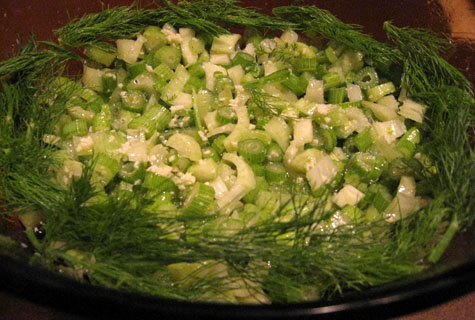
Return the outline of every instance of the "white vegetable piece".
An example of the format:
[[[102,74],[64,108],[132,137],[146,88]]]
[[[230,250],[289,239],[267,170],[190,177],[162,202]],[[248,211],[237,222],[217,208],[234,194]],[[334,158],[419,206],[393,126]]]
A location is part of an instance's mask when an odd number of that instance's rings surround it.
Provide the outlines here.
[[[177,151],[180,156],[185,157],[193,161],[198,161],[202,159],[201,148],[197,141],[190,136],[185,134],[180,133],[176,133],[169,138],[166,145],[173,148]]]
[[[325,184],[333,180],[338,173],[338,169],[329,156],[323,156],[311,170],[306,173],[306,177],[312,189],[313,190],[317,190]]]
[[[353,186],[348,184],[347,184],[336,194],[334,195],[332,199],[335,204],[336,204],[341,208],[345,207],[346,205],[350,205],[354,206],[359,203],[358,202],[364,198],[364,193],[359,190]]]
[[[224,161],[228,161],[233,163],[236,167],[237,171],[237,178],[234,184],[231,189],[227,192],[223,194],[221,198],[217,200],[218,207],[221,209],[227,205],[233,202],[238,201],[244,197],[249,191],[253,190],[256,186],[256,181],[254,173],[252,169],[243,158],[239,156],[234,153],[225,153],[222,158]]]
[[[302,146],[313,141],[313,129],[312,120],[310,119],[302,119],[300,120],[296,120],[294,123],[293,136],[294,134],[294,140],[296,144]]]
[[[235,52],[236,50],[236,45],[239,40],[242,36],[239,34],[224,34],[214,38],[213,41],[210,51],[210,53],[215,54],[231,54]]]
[[[223,75],[227,75],[227,72],[225,68],[221,66],[219,66],[210,62],[204,62],[203,64],[203,68],[205,72],[206,88],[211,91],[215,90],[214,89],[215,83],[215,73],[218,72],[222,73]]]
[[[363,100],[363,97],[361,89],[359,85],[353,84],[348,84],[346,90],[348,98],[350,102],[360,101]]]
[[[275,141],[278,143],[282,150],[286,150],[289,145],[289,141],[290,129],[288,125],[285,120],[279,117],[273,117],[268,123],[264,125],[264,129],[271,137]]]
[[[402,106],[401,106],[399,110],[399,114],[405,118],[413,120],[419,123],[422,123],[426,109],[424,106],[409,99],[405,99]]]
[[[388,121],[382,122],[377,122],[373,123],[373,128],[376,134],[376,139],[384,139],[388,144],[391,143],[401,136],[407,131],[404,122],[400,120],[392,120]]]
[[[143,36],[139,35],[136,40],[126,39],[120,39],[116,40],[117,52],[117,58],[122,60],[130,64],[136,63],[139,56],[142,50],[143,43],[145,42],[145,38]]]

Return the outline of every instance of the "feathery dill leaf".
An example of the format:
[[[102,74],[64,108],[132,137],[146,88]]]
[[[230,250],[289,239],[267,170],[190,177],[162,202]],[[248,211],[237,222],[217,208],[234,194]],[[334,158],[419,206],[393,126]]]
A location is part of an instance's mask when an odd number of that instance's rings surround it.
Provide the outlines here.
[[[475,99],[469,92],[457,87],[444,86],[438,89],[419,93],[414,95],[429,106],[426,123],[428,127],[425,133],[422,148],[433,162],[437,170],[437,175],[433,176],[434,181],[431,185],[436,196],[442,196],[445,200],[445,206],[458,214],[458,218],[461,229],[470,225],[475,219],[473,213],[475,209],[475,195],[473,188],[475,181],[475,153],[470,134],[475,125]]]
[[[168,17],[170,13],[166,10],[160,9],[149,10],[139,9],[132,5],[128,7],[118,7],[104,10],[98,13],[88,14],[80,18],[72,20],[67,24],[54,32],[62,45],[73,47],[80,47],[89,44],[94,44],[106,39],[114,39],[131,37],[141,30],[150,25],[161,25],[168,21]]]
[[[450,64],[439,55],[451,47],[451,43],[445,39],[439,37],[429,30],[421,30],[410,28],[400,28],[387,21],[383,26],[389,40],[395,43],[401,54],[403,72],[401,82],[401,86],[406,88],[410,93],[423,92],[445,85],[449,85],[458,86],[470,92],[472,90],[470,82],[464,77],[460,71]]]
[[[25,81],[36,79],[42,75],[45,71],[50,70],[51,64],[64,63],[68,60],[79,60],[79,56],[73,52],[64,47],[51,42],[41,41],[35,42],[33,36],[26,48],[20,51],[19,55],[4,61],[0,61],[0,78],[8,76]],[[40,50],[39,45],[45,46],[49,48],[48,50]]]
[[[259,13],[257,8],[244,8],[240,6],[239,1],[231,0],[226,0],[222,1],[216,0],[202,0],[200,1],[182,1],[178,3],[178,7],[185,11],[180,12],[187,12],[199,17],[203,17],[204,19],[213,21],[222,25],[243,27],[255,29],[288,30],[298,26],[294,23]]]
[[[393,48],[374,39],[370,36],[361,32],[361,27],[356,25],[345,24],[330,13],[314,6],[282,6],[273,9],[274,15],[280,19],[292,22],[298,26],[296,29],[306,32],[312,31],[322,35],[326,38],[337,41],[353,49],[362,53],[372,61],[376,67],[387,72],[392,64],[397,60],[398,54]]]

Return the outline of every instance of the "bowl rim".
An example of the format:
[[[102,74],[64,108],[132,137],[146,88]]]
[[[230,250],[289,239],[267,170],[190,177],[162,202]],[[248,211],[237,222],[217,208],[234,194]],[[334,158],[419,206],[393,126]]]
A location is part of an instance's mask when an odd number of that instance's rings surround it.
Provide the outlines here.
[[[159,316],[163,318],[224,319],[280,319],[298,318],[327,319],[348,319],[348,315],[353,319],[383,319],[416,312],[456,298],[475,290],[475,259],[443,271],[435,275],[421,277],[417,280],[413,277],[352,294],[329,301],[319,301],[284,304],[256,305],[238,305],[198,302],[188,302],[161,298],[139,293],[118,291],[78,281],[40,267],[32,266],[10,257],[0,254],[0,290],[68,314],[104,319],[108,318],[123,319],[138,318],[145,319]]]

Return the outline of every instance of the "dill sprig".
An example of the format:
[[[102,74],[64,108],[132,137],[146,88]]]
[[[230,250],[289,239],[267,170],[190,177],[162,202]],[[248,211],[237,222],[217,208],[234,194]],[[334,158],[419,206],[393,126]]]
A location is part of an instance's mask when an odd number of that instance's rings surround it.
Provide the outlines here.
[[[443,85],[458,86],[468,91],[472,90],[471,83],[464,77],[460,71],[443,59],[440,55],[453,45],[447,40],[439,37],[429,30],[421,30],[410,28],[400,28],[387,21],[383,26],[387,36],[397,47],[400,52],[400,57],[402,65],[403,71],[401,82],[401,86],[405,88],[411,93],[430,91]]]
[[[50,69],[52,64],[62,64],[69,60],[80,60],[78,55],[62,46],[56,44],[52,42],[42,41],[36,42],[33,36],[30,41],[20,52],[20,54],[7,60],[0,62],[0,78],[8,76],[18,79],[22,79],[22,81],[35,79],[41,76],[46,71]],[[40,45],[50,48],[46,50],[40,50]]]
[[[283,6],[274,8],[273,12],[275,16],[283,20],[292,22],[297,25],[297,30],[301,30],[305,32],[315,32],[323,36],[328,39],[338,41],[346,46],[362,53],[372,61],[380,69],[387,72],[392,64],[397,60],[398,54],[393,48],[374,39],[370,36],[361,32],[361,26],[346,24],[327,11],[318,8],[314,6]]]
[[[458,213],[458,218],[461,230],[470,225],[475,219],[473,213],[475,209],[475,194],[472,187],[475,182],[475,154],[471,136],[475,123],[475,99],[469,92],[457,87],[444,86],[438,89],[419,93],[415,96],[429,105],[426,123],[428,128],[425,134],[425,138],[422,148],[434,163],[438,173],[433,177],[434,183],[431,184],[435,194],[445,200],[444,206],[454,213]]]
[[[80,47],[89,44],[94,44],[106,39],[130,38],[141,30],[150,25],[158,25],[166,23],[170,14],[167,10],[161,9],[147,10],[138,8],[134,5],[127,7],[119,7],[107,9],[97,13],[88,14],[80,18],[72,20],[61,28],[55,31],[60,43],[63,45],[73,47]]]
[[[178,3],[178,7],[188,14],[191,14],[195,16],[202,17],[207,20],[210,20],[225,26],[233,26],[264,30],[285,30],[294,29],[297,25],[289,21],[285,21],[280,19],[259,13],[257,8],[245,8],[241,7],[239,1],[231,0],[226,0],[222,1],[216,0],[204,0],[200,1],[182,1]]]

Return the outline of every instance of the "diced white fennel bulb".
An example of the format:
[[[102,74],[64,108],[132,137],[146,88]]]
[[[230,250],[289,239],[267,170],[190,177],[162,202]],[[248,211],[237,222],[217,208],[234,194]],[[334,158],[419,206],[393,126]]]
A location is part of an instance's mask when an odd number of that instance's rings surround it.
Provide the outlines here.
[[[362,105],[367,108],[370,109],[378,120],[385,121],[392,120],[398,118],[398,114],[391,108],[384,105],[379,104],[367,101],[362,101]]]
[[[335,147],[330,155],[330,156],[333,160],[340,161],[346,160],[348,158],[347,154],[343,151],[343,149],[339,147]]]
[[[376,134],[376,139],[384,139],[384,142],[391,143],[401,136],[407,131],[403,121],[399,120],[392,120],[388,121],[382,122],[377,122],[373,123],[373,128]]]
[[[310,148],[299,153],[295,156],[290,164],[290,168],[294,171],[304,173],[312,169],[325,154],[323,151],[314,148]]]
[[[270,60],[263,63],[264,71],[264,75],[266,76],[271,74],[279,70],[281,66],[281,64],[279,63],[277,63],[271,60]]]
[[[305,98],[310,101],[313,102],[321,104],[325,103],[324,102],[324,89],[323,80],[321,80],[311,79],[308,83],[306,90],[306,93]]]
[[[241,82],[241,80],[245,74],[245,73],[241,65],[237,65],[233,67],[232,67],[227,70],[229,76],[235,85],[239,85]]]
[[[402,218],[404,218],[410,214],[417,211],[422,208],[423,205],[425,205],[425,201],[419,197],[412,196],[402,193],[398,193],[387,207],[384,212],[385,219],[389,222],[394,222]]]
[[[405,118],[410,119],[419,123],[422,123],[426,109],[424,106],[409,99],[405,99],[402,106],[400,107],[399,111],[399,115],[403,116]]]
[[[208,185],[214,188],[215,192],[215,198],[218,199],[222,198],[223,195],[227,192],[228,192],[228,189],[225,183],[221,177],[219,175],[216,179],[211,182],[208,183]]]
[[[222,134],[228,134],[234,131],[234,130],[236,126],[237,125],[230,123],[224,125],[210,129],[207,135],[207,137],[211,137],[215,135]]]
[[[311,170],[306,173],[306,177],[313,191],[318,189],[327,183],[331,182],[334,179],[338,172],[337,166],[335,165],[330,157],[325,155],[323,156]]]
[[[238,201],[244,197],[249,191],[253,190],[256,186],[256,181],[254,173],[252,169],[243,158],[239,156],[234,153],[225,153],[222,158],[225,162],[226,161],[232,162],[235,166],[237,171],[237,176],[236,180],[234,184],[229,191],[223,194],[221,198],[217,200],[218,207],[221,209],[227,205],[233,202]]]
[[[237,122],[234,129],[228,137],[223,141],[225,149],[229,152],[237,151],[239,137],[241,137],[243,133],[249,131],[250,120],[247,108],[246,103],[249,98],[245,92],[238,87],[237,88],[237,93],[236,97],[230,101],[230,105],[234,110],[236,114],[237,118]]]
[[[223,75],[227,75],[227,72],[225,68],[221,66],[219,66],[210,62],[204,62],[203,64],[203,68],[205,72],[206,88],[211,91],[215,90],[214,89],[215,83],[215,73],[218,72],[222,73]]]
[[[363,100],[363,97],[361,89],[359,85],[353,84],[348,84],[346,90],[348,98],[350,102],[360,101]]]
[[[358,202],[364,198],[364,193],[359,190],[353,186],[348,184],[347,184],[336,194],[332,197],[333,202],[341,208],[345,207],[346,205],[350,205],[354,206],[358,204]]]
[[[313,129],[312,120],[310,119],[301,119],[294,122],[293,135],[295,143],[299,145],[304,145],[313,141]]]
[[[236,50],[236,45],[239,40],[242,36],[238,34],[224,34],[214,38],[213,41],[210,51],[210,53],[215,54],[231,54],[235,52]]]
[[[170,101],[170,104],[173,106],[183,106],[185,110],[186,109],[191,109],[192,105],[192,95],[188,93],[181,92],[177,94],[174,99]]]
[[[397,192],[400,193],[410,196],[415,196],[416,192],[416,183],[414,177],[408,176],[402,176],[400,180],[400,182],[397,189]]]
[[[344,108],[344,112],[350,121],[354,121],[355,130],[359,133],[363,131],[367,128],[371,126],[371,125],[368,119],[360,108],[354,107],[349,107],[345,109]]]
[[[190,45],[190,41],[194,38],[195,34],[194,30],[187,28],[180,28],[179,30],[179,34],[181,38],[182,39],[180,48],[181,48],[182,57],[186,66],[190,65],[197,62],[198,58],[198,53],[193,51]]]
[[[195,139],[188,135],[180,133],[176,133],[167,140],[166,145],[174,149],[178,152],[179,156],[187,158],[193,161],[198,161],[202,159],[201,147]]]
[[[427,200],[420,197],[415,197],[416,191],[416,187],[415,178],[407,176],[402,176],[399,185],[397,189],[397,194],[385,210],[384,213],[385,217],[388,222],[394,222],[408,215],[417,211],[426,205],[428,202]]]
[[[169,102],[176,98],[183,90],[186,83],[190,77],[189,73],[183,65],[179,65],[176,69],[171,79],[167,84],[162,91],[161,98],[165,101]]]
[[[208,130],[210,130],[219,126],[221,124],[217,121],[216,117],[217,111],[211,111],[213,112],[208,112],[204,117],[204,121],[206,126]]]
[[[255,57],[256,55],[256,51],[255,47],[252,43],[248,43],[244,49],[242,51],[251,55]]]
[[[85,86],[97,91],[102,92],[103,90],[103,82],[102,78],[105,73],[103,70],[91,68],[85,65],[84,64],[83,72],[82,81]]]
[[[145,42],[145,38],[143,36],[139,35],[136,40],[126,39],[120,39],[116,40],[117,52],[117,58],[122,60],[127,63],[132,64],[136,62],[142,50],[143,43]]]
[[[211,54],[210,56],[210,60],[209,62],[214,64],[219,65],[225,66],[229,64],[231,60],[230,59],[229,54]]]
[[[378,104],[387,106],[396,112],[398,111],[399,105],[399,104],[394,95],[387,95],[378,100],[377,101]]]
[[[279,117],[273,117],[268,123],[264,125],[264,129],[271,137],[280,146],[282,150],[286,150],[289,145],[289,141],[290,129],[288,125],[285,120]]]
[[[294,43],[298,41],[298,35],[295,31],[289,30],[284,32],[283,32],[280,38],[283,42],[288,43]]]

